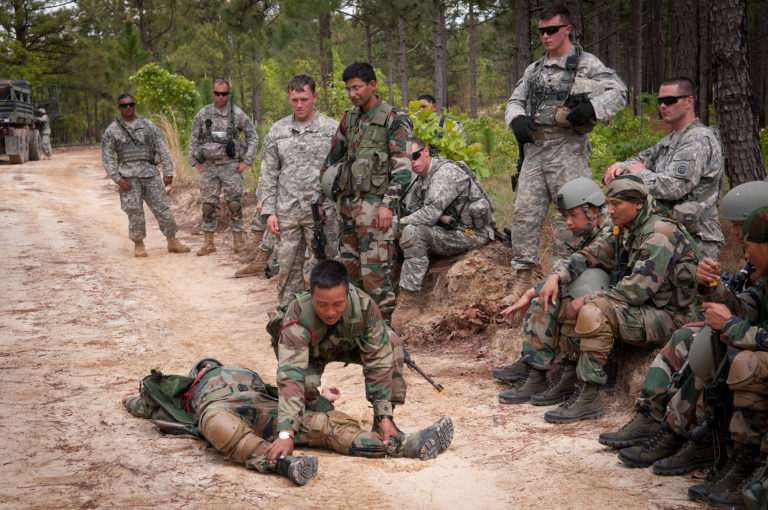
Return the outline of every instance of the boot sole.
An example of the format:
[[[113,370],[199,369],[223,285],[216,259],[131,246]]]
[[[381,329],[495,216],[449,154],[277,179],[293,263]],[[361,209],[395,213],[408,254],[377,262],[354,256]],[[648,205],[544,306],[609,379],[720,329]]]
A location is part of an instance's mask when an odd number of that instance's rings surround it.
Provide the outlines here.
[[[636,446],[644,442],[654,436],[656,434],[650,434],[648,435],[638,436],[630,439],[624,440],[613,439],[602,437],[602,435],[598,438],[598,442],[603,445],[618,449]]]
[[[452,420],[448,417],[442,417],[437,421],[435,425],[437,429],[438,450],[437,453],[441,453],[446,450],[451,443],[454,435],[454,430]]]
[[[688,488],[687,493],[688,498],[693,500],[700,501],[707,503],[709,499],[709,492],[701,492],[698,490],[691,490],[696,487],[700,487],[705,490],[705,484],[700,485],[695,485]]]
[[[696,462],[691,462],[683,466],[670,467],[658,466],[654,462],[653,467],[653,474],[664,476],[669,476],[683,474],[702,468],[712,467],[714,464],[714,457],[707,459],[703,459]]]
[[[291,465],[288,472],[288,478],[298,486],[304,486],[312,478],[316,476],[318,471],[318,461],[317,457],[306,457],[293,462]]]
[[[546,398],[542,396],[537,398],[536,394],[532,395],[530,399],[530,403],[535,406],[548,406],[558,404],[563,402],[571,394],[570,393],[555,397]]]
[[[650,466],[656,461],[648,462],[643,462],[628,458],[621,453],[623,452],[619,452],[618,459],[626,465],[632,468],[645,468]]]
[[[563,424],[572,423],[583,420],[594,419],[598,419],[605,415],[604,409],[599,409],[601,410],[589,411],[570,417],[565,417],[558,415],[551,414],[553,411],[549,411],[544,414],[545,421],[552,423]]]
[[[530,401],[530,396],[524,397],[503,397],[499,394],[499,402],[503,404],[520,404],[525,403]]]
[[[713,507],[720,508],[731,508],[735,510],[744,510],[747,508],[743,500],[739,501],[730,501],[717,499],[720,493],[710,494],[710,495],[707,501],[708,505]],[[715,497],[713,500],[713,496]]]

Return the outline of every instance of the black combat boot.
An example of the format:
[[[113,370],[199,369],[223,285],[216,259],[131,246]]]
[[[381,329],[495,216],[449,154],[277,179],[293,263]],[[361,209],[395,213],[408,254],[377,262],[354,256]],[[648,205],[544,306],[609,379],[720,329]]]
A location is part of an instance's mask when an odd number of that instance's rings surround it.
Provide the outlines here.
[[[683,439],[673,432],[665,423],[661,427],[653,437],[638,445],[620,450],[618,455],[618,459],[630,467],[647,467],[659,460],[673,455],[683,443]]]
[[[599,393],[600,385],[595,383],[578,382],[574,391],[565,402],[555,409],[548,411],[543,415],[546,422],[553,423],[572,423],[580,420],[591,419],[597,419],[604,415],[604,407]]]
[[[745,506],[750,510],[763,510],[768,508],[768,464],[764,461],[752,474],[745,483],[742,492]]]
[[[711,435],[708,435],[696,444],[691,438],[683,444],[674,455],[657,461],[653,463],[653,473],[659,475],[677,475],[687,473],[696,469],[714,466],[715,456]]]
[[[705,502],[712,504],[709,499],[711,495],[724,493],[730,489],[737,488],[745,479],[749,474],[754,465],[755,460],[751,452],[744,449],[735,449],[722,469],[712,473],[706,483],[690,486],[687,492],[689,498]]]
[[[575,386],[578,381],[576,371],[577,361],[564,360],[555,379],[545,392],[532,395],[530,399],[532,405],[541,406],[555,405],[563,401],[575,390]]]
[[[433,459],[448,448],[453,438],[453,425],[450,417],[442,417],[431,426],[417,432],[405,435],[391,436],[387,448],[388,454],[395,457],[417,458],[421,460],[426,460]]]
[[[547,389],[547,385],[546,372],[526,365],[525,374],[518,380],[516,384],[509,389],[499,393],[499,402],[506,404],[519,404],[529,401],[533,394],[542,392]]]
[[[729,458],[729,462],[733,459],[733,465],[730,475],[725,483],[721,480],[720,485],[717,490],[710,488],[707,501],[710,506],[721,508],[732,508],[741,509],[746,508],[742,492],[745,484],[750,478],[758,462],[756,451],[744,449],[734,449],[733,455]]]
[[[522,356],[512,364],[499,368],[495,368],[491,371],[494,378],[506,383],[513,383],[520,379],[524,374],[527,365],[524,360],[524,356]]]
[[[290,455],[283,458],[276,459],[275,464],[270,466],[275,472],[287,478],[297,485],[302,486],[306,484],[309,480],[317,475],[318,467],[318,457],[295,457]]]
[[[651,438],[656,434],[661,427],[661,423],[650,416],[646,410],[641,408],[636,408],[636,414],[625,424],[615,432],[600,433],[598,443],[615,448],[625,448],[638,445]]]

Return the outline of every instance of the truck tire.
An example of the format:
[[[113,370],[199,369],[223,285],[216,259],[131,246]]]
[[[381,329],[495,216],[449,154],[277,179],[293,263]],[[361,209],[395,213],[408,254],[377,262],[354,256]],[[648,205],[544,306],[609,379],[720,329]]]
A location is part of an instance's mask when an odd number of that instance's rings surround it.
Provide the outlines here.
[[[40,133],[38,129],[33,129],[31,132],[29,147],[29,160],[34,161],[39,161],[42,157],[42,148],[41,144]]]
[[[20,154],[9,155],[10,161],[15,164],[23,164],[29,160],[29,129],[25,126],[24,128],[16,130],[20,138],[20,142],[21,148]]]

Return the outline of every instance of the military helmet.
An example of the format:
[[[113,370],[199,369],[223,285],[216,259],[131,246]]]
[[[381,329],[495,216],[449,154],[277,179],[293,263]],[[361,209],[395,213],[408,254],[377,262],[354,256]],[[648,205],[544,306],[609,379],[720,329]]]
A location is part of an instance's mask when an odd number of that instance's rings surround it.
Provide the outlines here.
[[[712,338],[713,330],[708,326],[703,326],[696,335],[690,347],[688,361],[693,373],[706,383],[713,381],[716,375],[718,368],[715,364],[715,357],[712,351]],[[732,360],[738,350],[728,345],[727,352],[728,358]]]
[[[577,278],[573,281],[563,285],[562,292],[564,297],[569,297],[575,299],[597,291],[608,289],[610,280],[608,273],[602,269],[598,268],[588,268]]]
[[[336,198],[333,191],[334,183],[338,174],[343,164],[341,161],[327,168],[325,172],[321,178],[321,189],[324,195],[331,200],[335,200]]]
[[[39,114],[45,114],[46,112],[47,111],[43,108],[39,108],[38,111]]]
[[[579,177],[570,181],[560,188],[555,200],[555,204],[558,211],[562,213],[567,210],[582,205],[590,204],[599,207],[605,205],[605,195],[597,183],[590,179],[582,177]]]
[[[201,370],[208,366],[220,367],[224,365],[219,361],[213,358],[204,358],[199,360],[190,371],[188,377],[195,379],[197,378]]]
[[[768,206],[768,181],[754,181],[739,185],[731,189],[725,196],[722,201],[720,209],[720,217],[727,220],[736,221],[744,221],[750,213],[763,206]]]

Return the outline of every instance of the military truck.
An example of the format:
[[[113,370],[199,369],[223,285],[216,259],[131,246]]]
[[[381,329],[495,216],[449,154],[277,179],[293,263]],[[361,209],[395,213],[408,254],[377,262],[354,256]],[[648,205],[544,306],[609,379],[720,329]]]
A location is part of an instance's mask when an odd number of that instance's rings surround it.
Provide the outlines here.
[[[24,80],[6,79],[0,79],[0,155],[8,154],[11,162],[19,164],[31,160],[39,160],[42,156],[41,138],[35,119],[38,108],[45,108],[50,122],[60,116],[58,96],[58,89],[56,85],[46,85],[37,87],[33,90],[29,82]]]

